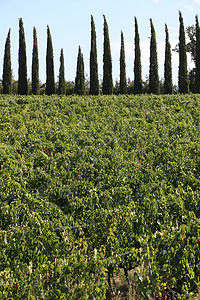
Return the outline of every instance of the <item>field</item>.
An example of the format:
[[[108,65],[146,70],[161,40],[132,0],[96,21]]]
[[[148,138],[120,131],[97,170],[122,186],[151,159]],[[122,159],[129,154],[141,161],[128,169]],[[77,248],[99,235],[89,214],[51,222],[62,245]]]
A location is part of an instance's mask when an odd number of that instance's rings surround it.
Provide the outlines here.
[[[105,299],[109,289],[108,283],[124,272],[135,294],[141,299],[147,299],[151,295],[152,299],[161,294],[167,286],[181,295],[181,299],[192,299],[200,288],[200,118],[200,95],[148,95],[136,96],[132,95],[83,97],[79,96],[10,96],[0,95],[0,299]]]

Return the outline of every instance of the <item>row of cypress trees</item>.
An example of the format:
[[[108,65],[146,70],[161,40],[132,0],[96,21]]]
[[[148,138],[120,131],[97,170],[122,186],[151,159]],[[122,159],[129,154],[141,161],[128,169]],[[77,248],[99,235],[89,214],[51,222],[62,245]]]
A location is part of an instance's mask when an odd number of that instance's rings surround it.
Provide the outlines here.
[[[180,93],[189,93],[189,81],[187,67],[187,61],[185,35],[184,25],[181,12],[179,12],[179,21],[180,25],[179,32],[179,64],[178,85]],[[104,22],[103,68],[102,94],[113,94],[112,63],[108,25],[104,14],[103,16]],[[18,74],[18,94],[27,95],[28,91],[26,52],[26,46],[23,22],[21,18],[19,20],[19,52],[18,61],[19,65]],[[151,18],[150,21],[151,34],[150,41],[150,55],[149,78],[149,93],[159,94],[159,88],[160,86],[158,72],[157,46],[155,29]],[[99,95],[98,63],[97,62],[97,47],[95,25],[93,16],[91,16],[91,39],[90,62],[90,94],[95,95]],[[52,39],[49,26],[47,26],[47,40],[46,63],[46,94],[50,95],[55,93],[54,62]],[[137,19],[135,16],[134,20],[135,26],[135,37],[134,42],[135,46],[134,69],[134,93],[138,94],[142,93],[141,59],[140,40]],[[164,77],[164,93],[170,94],[173,93],[171,57],[171,46],[169,40],[169,35],[167,26],[165,23],[165,35],[166,33],[165,48]],[[3,94],[12,94],[12,76],[10,46],[10,28],[6,40],[4,57],[3,74]],[[38,46],[36,29],[34,26],[33,31],[32,73],[32,94],[40,94],[39,77],[39,69]],[[84,63],[83,55],[79,45],[77,61],[77,68],[75,82],[75,93],[80,95],[85,93],[85,86]],[[119,91],[122,95],[127,92],[125,53],[124,40],[123,32],[121,32],[120,65],[120,74]],[[197,15],[196,18],[196,78],[195,80],[196,92],[200,92],[200,29]],[[61,49],[60,58],[60,63],[58,89],[58,94],[65,94],[66,88],[64,65],[64,58],[63,49]]]

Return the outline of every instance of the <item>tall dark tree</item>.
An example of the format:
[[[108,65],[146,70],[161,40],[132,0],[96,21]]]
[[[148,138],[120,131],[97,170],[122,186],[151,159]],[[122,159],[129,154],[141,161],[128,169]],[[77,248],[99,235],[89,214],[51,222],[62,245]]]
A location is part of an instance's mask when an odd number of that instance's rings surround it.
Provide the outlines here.
[[[99,93],[99,86],[98,71],[97,54],[96,35],[94,19],[92,15],[91,16],[91,41],[90,60],[90,94],[93,95],[98,95]]]
[[[188,52],[191,56],[191,58],[195,63],[196,59],[196,27],[197,26],[194,25],[186,27],[185,32],[187,33],[189,40],[187,44],[186,42],[186,48],[187,54]],[[176,48],[172,49],[174,51],[179,53],[179,43],[174,47]]]
[[[9,29],[6,41],[5,48],[4,56],[3,73],[3,94],[11,94],[12,92],[12,77],[11,60],[11,51],[10,34],[11,30]]]
[[[171,56],[171,46],[169,40],[169,35],[167,26],[165,23],[165,31],[166,35],[165,46],[165,55],[164,72],[164,93],[167,94],[172,94],[173,90],[172,77],[172,73]]]
[[[178,82],[179,92],[182,93],[188,93],[189,91],[189,84],[187,68],[187,57],[186,50],[185,33],[183,20],[181,12],[179,10],[179,21],[180,25],[179,30],[179,71]]]
[[[53,50],[52,39],[50,31],[49,26],[47,26],[47,44],[46,61],[46,94],[49,95],[54,94],[55,92],[55,86],[54,69],[54,61]]]
[[[59,75],[59,79],[58,94],[63,95],[66,93],[66,86],[65,79],[64,64],[64,58],[63,49],[61,49],[60,58],[60,64]]]
[[[134,38],[135,50],[134,67],[134,93],[137,94],[141,94],[142,92],[142,84],[141,67],[141,58],[140,41],[138,27],[137,19],[135,16],[135,40]]]
[[[125,56],[124,39],[123,32],[121,32],[121,40],[120,57],[120,94],[125,94],[127,92],[126,75],[126,69]]]
[[[200,93],[200,28],[197,14],[196,17],[196,56],[195,65],[196,69],[195,76],[195,91],[196,93]]]
[[[81,52],[81,48],[79,45],[79,48],[77,60],[77,68],[75,82],[75,93],[79,95],[84,95],[85,93],[85,80],[84,69],[84,65],[83,54]]]
[[[151,32],[150,47],[150,60],[149,79],[149,91],[150,93],[159,94],[159,82],[158,69],[157,50],[156,35],[152,19],[150,19]]]
[[[106,20],[105,15],[103,15],[104,21],[104,36],[103,55],[103,94],[112,94],[113,92],[113,87],[112,70],[112,64],[111,53],[109,36],[108,25]]]
[[[33,44],[32,61],[32,93],[36,95],[38,95],[40,93],[39,86],[39,64],[38,51],[37,34],[35,26],[33,29]]]
[[[25,36],[23,22],[21,17],[19,20],[19,52],[18,61],[19,65],[18,74],[18,94],[25,95],[29,94],[28,93],[27,71],[27,67],[26,50]]]

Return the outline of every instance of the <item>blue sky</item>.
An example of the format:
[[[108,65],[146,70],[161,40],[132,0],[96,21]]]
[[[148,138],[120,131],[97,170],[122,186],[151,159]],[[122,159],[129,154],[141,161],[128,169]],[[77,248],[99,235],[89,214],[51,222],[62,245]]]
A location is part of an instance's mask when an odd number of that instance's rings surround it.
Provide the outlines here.
[[[125,1],[117,0],[113,1],[109,0],[58,0],[54,1],[50,0],[0,0],[1,7],[0,46],[0,79],[2,76],[4,49],[6,39],[9,28],[11,28],[11,40],[12,66],[15,79],[18,79],[18,38],[19,18],[23,19],[24,24],[27,53],[27,57],[28,77],[31,77],[32,43],[33,45],[33,25],[37,29],[39,53],[40,73],[40,78],[44,83],[46,79],[46,39],[47,25],[49,25],[53,42],[54,55],[55,77],[58,76],[60,51],[63,47],[65,60],[65,74],[66,80],[74,80],[76,72],[76,65],[78,50],[80,44],[84,58],[85,73],[89,75],[90,32],[90,16],[93,15],[95,23],[97,36],[97,45],[99,72],[100,79],[102,78],[103,68],[103,14],[105,14],[108,23],[111,47],[111,52],[113,63],[113,81],[119,78],[120,31],[124,32],[127,78],[133,79],[134,45],[134,16],[136,16],[138,21],[141,47],[142,57],[142,75],[144,80],[149,71],[149,47],[150,25],[149,19],[152,18],[156,33],[158,51],[159,73],[160,77],[163,77],[165,34],[164,25],[167,24],[169,29],[170,40],[172,48],[177,44],[179,32],[179,23],[178,10],[182,12],[185,27],[195,24],[195,15],[200,13],[200,0],[123,0]],[[173,53],[172,67],[173,69],[173,81],[177,84],[178,68],[178,55]],[[188,68],[192,68],[191,60],[188,55]]]

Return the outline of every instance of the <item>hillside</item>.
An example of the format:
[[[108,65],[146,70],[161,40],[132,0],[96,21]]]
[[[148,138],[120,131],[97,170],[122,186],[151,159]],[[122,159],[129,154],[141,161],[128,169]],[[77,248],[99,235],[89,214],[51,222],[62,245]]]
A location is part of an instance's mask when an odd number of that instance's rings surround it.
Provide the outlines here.
[[[131,282],[141,299],[147,299],[147,294],[158,296],[168,286],[182,295],[182,299],[188,294],[197,293],[200,286],[200,164],[200,95],[180,95],[162,96],[148,95],[136,96],[132,95],[110,96],[68,96],[9,96],[1,95],[0,100],[0,299],[104,299],[108,286],[105,276],[117,276],[122,269],[130,275]]]

